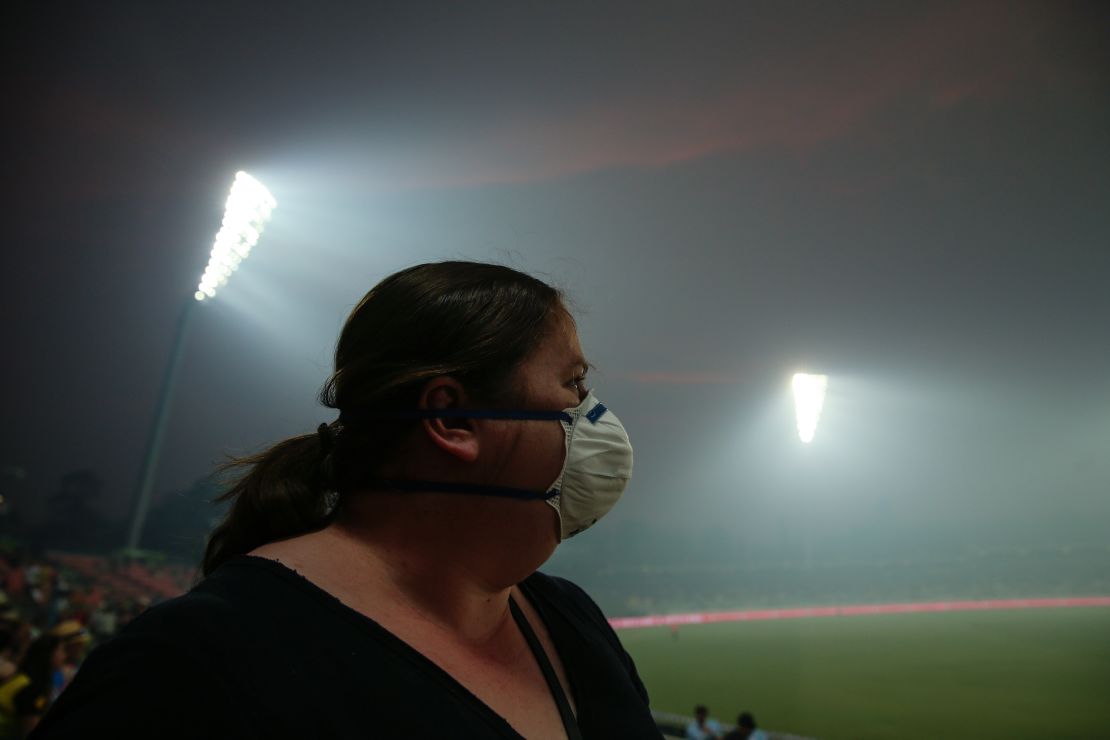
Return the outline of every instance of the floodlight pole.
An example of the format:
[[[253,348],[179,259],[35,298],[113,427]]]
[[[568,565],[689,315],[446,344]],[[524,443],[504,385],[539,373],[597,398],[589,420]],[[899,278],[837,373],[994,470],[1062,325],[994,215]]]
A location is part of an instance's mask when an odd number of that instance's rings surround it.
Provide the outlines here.
[[[795,413],[799,437],[804,449],[812,442],[823,404],[828,383],[828,376],[803,373],[796,373],[792,379],[795,401]],[[813,563],[814,540],[816,536],[816,521],[812,514],[812,506],[805,506],[801,516],[801,547],[805,571],[811,570]],[[801,489],[809,493],[809,476],[805,475]]]
[[[271,193],[259,182],[245,172],[238,171],[226,202],[221,228],[217,233],[208,263],[192,300],[185,300],[176,326],[168,364],[164,373],[155,415],[134,497],[127,541],[127,551],[138,550],[148,509],[165,434],[169,411],[182,358],[190,316],[194,312],[193,304],[213,298],[257,243],[263,228],[277,204]]]
[[[147,445],[133,500],[127,543],[127,551],[138,550],[143,529],[149,508],[152,491],[165,434],[171,404],[182,359],[190,318],[198,302],[189,297],[184,302],[176,326],[168,363],[164,372],[153,423],[147,439]]]

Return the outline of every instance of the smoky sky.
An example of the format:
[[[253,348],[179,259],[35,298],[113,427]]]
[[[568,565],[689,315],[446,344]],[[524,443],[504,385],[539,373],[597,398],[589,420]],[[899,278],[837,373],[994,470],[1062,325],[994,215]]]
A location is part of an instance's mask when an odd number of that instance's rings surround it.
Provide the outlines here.
[[[259,246],[220,296],[193,318],[156,489],[159,495],[186,487],[229,452],[252,450],[332,418],[314,402],[344,317],[370,286],[396,269],[422,261],[461,258],[498,261],[537,274],[567,291],[600,396],[623,419],[636,446],[636,474],[613,522],[649,521],[687,529],[764,521],[805,511],[824,517],[826,537],[851,539],[881,527],[927,535],[959,531],[1025,538],[1047,529],[1060,541],[1094,539],[1110,519],[1110,255],[1110,111],[1105,5],[1077,3],[798,3],[92,4],[71,8],[26,7],[13,34],[12,97],[5,123],[7,240],[5,251],[3,465],[25,468],[27,494],[40,502],[65,471],[88,467],[105,479],[105,506],[122,515],[132,492],[177,314],[196,288],[233,174],[243,168],[267,184],[280,204]],[[801,447],[794,433],[788,377],[804,368],[830,374],[830,397],[813,446]]]

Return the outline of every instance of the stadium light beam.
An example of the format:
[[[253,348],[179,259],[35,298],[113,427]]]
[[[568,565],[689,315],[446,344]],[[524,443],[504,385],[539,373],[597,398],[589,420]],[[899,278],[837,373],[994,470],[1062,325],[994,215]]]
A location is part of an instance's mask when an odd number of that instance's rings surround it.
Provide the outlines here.
[[[177,376],[181,363],[187,330],[194,306],[215,297],[218,290],[223,287],[257,243],[277,204],[275,199],[266,187],[245,172],[239,171],[236,175],[227,200],[221,225],[210,253],[208,265],[191,300],[185,299],[177,324],[168,363],[165,369],[154,418],[133,500],[126,548],[132,553],[138,549],[149,506]]]
[[[792,377],[792,385],[794,394],[797,428],[800,440],[806,444],[811,443],[814,437],[824,403],[828,384],[828,377],[824,375],[797,373]]]
[[[258,242],[264,228],[277,204],[271,193],[263,184],[243,171],[238,171],[226,203],[222,225],[215,238],[208,263],[193,298],[199,302],[211,299],[227,282],[231,275],[249,255],[251,250]]]

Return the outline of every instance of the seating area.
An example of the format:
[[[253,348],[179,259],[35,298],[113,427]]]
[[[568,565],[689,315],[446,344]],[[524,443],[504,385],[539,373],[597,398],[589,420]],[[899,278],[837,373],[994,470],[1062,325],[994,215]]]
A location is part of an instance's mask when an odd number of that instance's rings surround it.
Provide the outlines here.
[[[97,584],[124,599],[159,601],[179,595],[187,590],[193,581],[195,572],[178,565],[164,565],[153,569],[139,562],[118,563],[105,556],[74,553],[52,552],[47,555],[47,560],[75,572],[93,584]]]

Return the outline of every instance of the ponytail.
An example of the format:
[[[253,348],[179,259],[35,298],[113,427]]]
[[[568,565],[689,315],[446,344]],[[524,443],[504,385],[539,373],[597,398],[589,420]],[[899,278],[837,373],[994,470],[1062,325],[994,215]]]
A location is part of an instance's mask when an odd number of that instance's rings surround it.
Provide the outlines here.
[[[244,554],[262,545],[320,529],[331,520],[334,508],[334,497],[330,495],[330,452],[332,433],[328,425],[322,425],[317,433],[289,438],[258,454],[235,459],[223,466],[224,471],[245,470],[228,491],[217,498],[215,502],[231,502],[224,520],[212,531],[207,543],[201,569],[206,576],[231,557]]]

